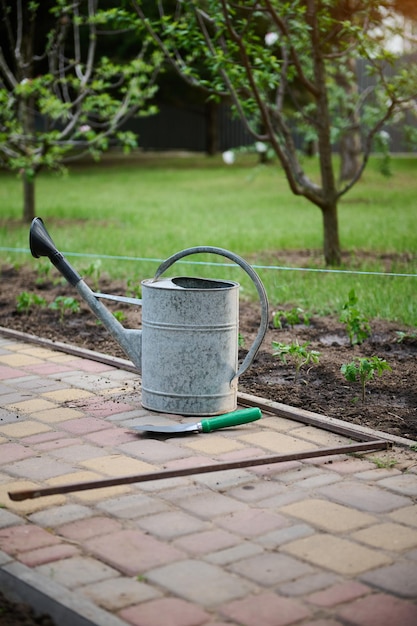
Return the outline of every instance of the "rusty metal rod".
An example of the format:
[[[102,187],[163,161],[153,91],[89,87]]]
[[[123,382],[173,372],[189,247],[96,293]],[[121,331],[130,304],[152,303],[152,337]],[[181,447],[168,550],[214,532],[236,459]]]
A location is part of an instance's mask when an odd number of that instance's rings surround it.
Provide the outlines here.
[[[290,461],[294,461],[317,457],[385,449],[391,448],[390,442],[379,440],[370,441],[329,448],[315,449],[302,452],[245,459],[238,461],[211,464],[206,466],[193,467],[171,470],[164,470],[143,474],[92,481],[81,483],[75,483],[59,486],[17,491],[8,493],[11,500],[17,501],[73,492],[149,481],[180,477],[213,472],[244,468]]]

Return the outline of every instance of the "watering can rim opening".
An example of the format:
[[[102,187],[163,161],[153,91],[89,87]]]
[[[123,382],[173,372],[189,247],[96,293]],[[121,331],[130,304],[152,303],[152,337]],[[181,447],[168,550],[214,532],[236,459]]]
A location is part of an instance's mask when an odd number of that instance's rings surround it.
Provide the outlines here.
[[[173,289],[182,290],[203,291],[201,292],[225,290],[232,288],[239,288],[240,284],[235,281],[200,277],[178,276],[166,277],[146,279],[142,280],[141,284],[149,287],[149,286],[162,289],[173,290]],[[181,285],[179,281],[195,282],[195,285]]]

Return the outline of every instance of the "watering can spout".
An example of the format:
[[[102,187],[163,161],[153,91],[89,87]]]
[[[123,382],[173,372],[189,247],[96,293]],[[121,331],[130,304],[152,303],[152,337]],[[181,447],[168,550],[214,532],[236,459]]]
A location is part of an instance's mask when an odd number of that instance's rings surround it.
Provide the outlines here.
[[[88,305],[92,311],[101,321],[129,358],[133,361],[139,372],[141,371],[141,346],[142,330],[125,329],[115,318],[112,314],[100,301],[78,273],[71,265],[62,253],[58,251],[41,218],[35,217],[31,224],[29,237],[30,251],[35,258],[48,257],[51,262],[71,285],[75,287],[80,296]]]

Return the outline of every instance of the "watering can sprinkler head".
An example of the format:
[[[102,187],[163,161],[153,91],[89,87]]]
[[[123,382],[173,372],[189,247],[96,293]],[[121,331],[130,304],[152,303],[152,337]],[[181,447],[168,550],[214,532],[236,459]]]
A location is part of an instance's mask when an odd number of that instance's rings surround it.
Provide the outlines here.
[[[37,217],[33,219],[30,229],[29,240],[32,257],[39,258],[43,256],[49,258],[52,263],[60,272],[72,286],[76,286],[81,279],[81,277],[67,261],[63,255],[58,251],[41,218]]]

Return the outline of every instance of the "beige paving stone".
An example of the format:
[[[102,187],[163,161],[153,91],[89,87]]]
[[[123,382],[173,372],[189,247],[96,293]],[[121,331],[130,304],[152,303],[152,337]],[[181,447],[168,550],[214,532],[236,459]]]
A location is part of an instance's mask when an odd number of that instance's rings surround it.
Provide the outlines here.
[[[34,413],[38,411],[51,409],[57,407],[56,404],[44,399],[40,398],[32,398],[32,399],[14,403],[6,406],[5,409],[11,410],[20,411],[24,413]]]
[[[9,498],[8,492],[14,492],[26,490],[34,490],[40,487],[34,482],[26,480],[13,481],[0,484],[0,505],[4,506],[9,510],[22,515],[27,515],[54,506],[58,506],[64,504],[67,498],[63,495],[58,495],[18,501],[14,501]]]
[[[63,407],[56,407],[58,408],[51,409],[44,411],[40,411],[33,414],[32,413],[32,417],[46,423],[55,423],[72,419],[76,419],[84,416],[84,413],[81,412],[74,409]]]
[[[319,499],[308,499],[285,506],[281,508],[280,512],[303,520],[312,525],[330,532],[334,532],[341,533],[351,531],[375,523],[376,519],[370,515],[345,506]]]
[[[43,362],[41,359],[28,355],[20,353],[8,355],[0,355],[0,363],[1,363],[10,367],[14,367],[18,368],[23,366],[39,364]]]
[[[389,523],[384,523],[375,525],[357,532],[351,535],[352,538],[361,542],[366,543],[374,547],[394,551],[401,551],[413,548],[417,546],[417,530],[408,527],[401,524]]]
[[[12,343],[8,343],[7,345],[7,349],[8,351],[19,352],[25,351],[26,347],[27,349],[27,344],[23,342],[19,341],[20,342]]]
[[[91,470],[113,477],[151,472],[156,470],[156,467],[148,463],[119,454],[104,456],[105,457],[96,458],[81,462],[80,465],[81,465]]]
[[[346,437],[311,426],[303,426],[303,427],[292,430],[291,435],[295,437],[299,437],[317,444],[321,447],[333,447],[345,445],[349,443]]]
[[[20,352],[28,355],[37,357],[43,359],[49,359],[54,357],[56,353],[55,351],[45,348],[37,346],[32,346],[26,343],[24,349]]]
[[[131,492],[129,485],[120,485],[120,486],[97,488],[90,489],[83,491],[74,491],[71,496],[85,504],[94,503]],[[48,485],[53,486],[82,483],[97,480],[102,480],[104,477],[99,474],[89,471],[80,471],[52,478],[47,481]]]
[[[387,555],[360,545],[352,541],[333,536],[326,533],[320,533],[283,545],[280,550],[286,552],[301,559],[343,575],[357,575],[380,566],[390,564],[392,561]]]
[[[77,400],[83,398],[93,397],[95,395],[88,391],[80,389],[72,388],[65,388],[59,390],[51,391],[43,393],[42,396],[46,398],[55,402],[65,402],[73,400]]]
[[[276,432],[262,432],[239,436],[239,439],[251,445],[261,447],[274,452],[283,454],[304,451],[316,448],[317,446],[309,442],[300,440],[294,437]]]
[[[193,441],[183,443],[187,447],[199,452],[203,452],[209,455],[218,455],[245,447],[240,443],[231,439],[217,435],[212,434],[208,437],[202,436]]]
[[[297,422],[276,416],[272,417],[262,417],[262,421],[257,424],[262,427],[266,427],[281,432],[286,432],[291,430],[298,426]]]
[[[417,504],[407,507],[401,508],[389,514],[389,517],[395,521],[401,523],[415,527],[417,527]]]
[[[16,438],[22,438],[33,435],[49,431],[52,429],[45,424],[32,420],[24,420],[17,423],[7,425],[0,427],[0,433],[7,437]]]

